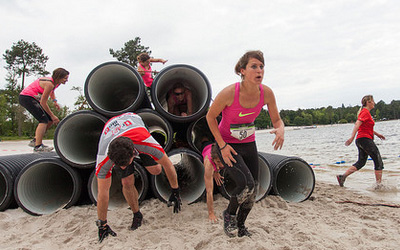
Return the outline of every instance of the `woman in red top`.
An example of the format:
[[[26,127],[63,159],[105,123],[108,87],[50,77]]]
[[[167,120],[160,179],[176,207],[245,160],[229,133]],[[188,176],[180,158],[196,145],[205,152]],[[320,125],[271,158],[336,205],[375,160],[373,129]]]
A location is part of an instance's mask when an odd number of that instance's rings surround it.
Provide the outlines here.
[[[373,140],[375,135],[381,139],[385,141],[385,137],[377,132],[373,130],[375,123],[370,113],[370,111],[375,107],[375,103],[372,95],[368,95],[363,97],[361,102],[362,106],[360,110],[358,115],[358,119],[355,124],[354,128],[352,132],[352,136],[345,142],[345,145],[348,146],[352,143],[357,132],[356,145],[359,152],[358,161],[352,166],[342,175],[337,175],[337,179],[341,187],[343,187],[345,179],[351,174],[359,170],[365,165],[369,155],[373,159],[374,163],[375,174],[377,186],[381,183],[383,166],[383,162],[379,151]]]

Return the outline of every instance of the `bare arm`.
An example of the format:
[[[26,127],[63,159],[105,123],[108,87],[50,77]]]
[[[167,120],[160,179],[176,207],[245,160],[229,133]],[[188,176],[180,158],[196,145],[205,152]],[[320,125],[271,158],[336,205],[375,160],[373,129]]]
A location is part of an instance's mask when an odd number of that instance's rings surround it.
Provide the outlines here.
[[[346,146],[349,146],[353,141],[355,137],[358,130],[362,123],[362,121],[358,120],[357,120],[354,126],[351,136],[345,143]]]
[[[226,164],[231,167],[233,165],[232,162],[236,162],[232,155],[232,153],[236,155],[236,151],[229,145],[226,145],[225,141],[224,141],[218,128],[218,123],[217,118],[222,111],[225,107],[230,105],[233,103],[234,95],[234,85],[230,85],[224,89],[218,94],[210,108],[206,116],[207,123],[219,147],[224,149],[221,152],[223,159]]]
[[[284,124],[280,117],[276,102],[276,100],[273,91],[268,87],[264,85],[263,84],[264,92],[264,104],[267,104],[268,108],[268,110],[274,129],[269,133],[274,134],[275,134],[275,138],[272,144],[274,146],[274,150],[281,149],[283,145],[284,141]]]
[[[58,117],[56,117],[50,109],[47,103],[48,100],[51,92],[53,91],[54,87],[54,85],[50,82],[46,81],[42,81],[41,83],[40,81],[40,86],[42,86],[44,90],[40,100],[40,104],[45,111],[49,114],[55,124],[57,124],[59,121]]]
[[[218,220],[214,213],[213,200],[213,174],[214,170],[213,167],[208,158],[208,156],[206,156],[204,160],[205,171],[204,176],[205,183],[206,189],[207,206],[208,210],[208,217],[211,222],[215,222]]]
[[[113,178],[109,178],[103,179],[97,178],[98,193],[97,202],[97,209],[98,219],[103,220],[103,221],[107,219],[107,214],[109,199],[109,192],[111,185],[111,179]]]
[[[186,90],[187,96],[187,115],[189,115],[193,114],[193,107],[192,96],[192,92],[190,90]]]
[[[162,58],[150,58],[150,62],[159,62],[164,64],[169,60],[160,59]]]
[[[170,185],[171,187],[175,189],[179,187],[178,184],[177,176],[176,171],[174,166],[166,154],[164,152],[164,156],[156,162],[159,163],[163,166],[163,167]]]

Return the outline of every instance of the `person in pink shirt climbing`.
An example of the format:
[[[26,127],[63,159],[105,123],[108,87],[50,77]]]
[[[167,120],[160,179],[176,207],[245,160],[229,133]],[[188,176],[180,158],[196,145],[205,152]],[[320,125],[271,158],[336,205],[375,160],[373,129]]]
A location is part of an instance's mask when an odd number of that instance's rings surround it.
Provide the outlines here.
[[[53,124],[57,125],[59,122],[59,118],[54,115],[47,103],[49,96],[53,101],[56,108],[60,110],[54,91],[59,85],[64,84],[68,81],[69,73],[68,71],[62,68],[58,68],[53,71],[52,77],[42,77],[36,80],[20,92],[19,99],[19,103],[39,121],[35,134],[35,138],[28,145],[34,147],[33,152],[48,152],[54,149],[53,148],[42,144],[43,137],[48,129]]]

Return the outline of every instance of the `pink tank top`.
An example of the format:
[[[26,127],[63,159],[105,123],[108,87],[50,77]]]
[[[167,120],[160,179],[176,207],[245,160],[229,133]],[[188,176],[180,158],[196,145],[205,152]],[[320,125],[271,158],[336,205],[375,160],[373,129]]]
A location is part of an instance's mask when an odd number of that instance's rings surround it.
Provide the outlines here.
[[[215,172],[217,172],[218,171],[215,164],[212,159],[211,154],[211,152],[212,144],[208,144],[210,145],[205,146],[202,152],[203,160],[207,156],[213,167]]]
[[[152,72],[152,69],[150,65],[149,64],[149,69],[145,69],[139,62],[139,67],[141,67],[145,72],[144,76],[143,74],[142,76],[144,83],[147,87],[151,87],[153,80],[151,70]]]
[[[230,143],[240,143],[255,142],[255,129],[254,122],[261,110],[264,105],[264,94],[262,85],[259,86],[260,90],[260,100],[256,107],[252,108],[243,108],[240,104],[239,100],[240,86],[240,82],[235,83],[235,93],[234,100],[231,106],[225,107],[222,112],[222,119],[219,125],[219,129],[222,137],[225,142]]]
[[[49,77],[45,77],[47,78],[40,78],[36,80],[29,85],[23,90],[22,90],[20,94],[22,95],[35,97],[36,96],[40,94],[43,94],[44,90],[40,85],[40,80],[44,80],[51,81],[54,85],[54,81],[53,78]],[[55,87],[53,90],[54,91]]]

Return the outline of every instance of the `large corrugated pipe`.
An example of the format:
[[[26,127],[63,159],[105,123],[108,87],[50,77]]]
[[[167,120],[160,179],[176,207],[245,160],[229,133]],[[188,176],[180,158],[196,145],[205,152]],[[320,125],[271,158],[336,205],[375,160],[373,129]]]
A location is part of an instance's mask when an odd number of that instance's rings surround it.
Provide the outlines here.
[[[84,88],[85,96],[91,107],[96,111],[108,117],[112,117],[126,112],[130,112],[134,111],[140,107],[146,94],[145,91],[145,86],[139,73],[131,66],[125,63],[114,61],[101,64],[93,69],[87,77]]]
[[[259,201],[266,197],[269,194],[272,187],[273,180],[272,179],[272,171],[270,167],[266,161],[265,161],[261,155],[261,153],[259,153],[259,177],[257,190],[256,197],[256,201]],[[229,199],[231,195],[231,190],[233,190],[236,184],[233,181],[225,171],[222,171],[224,178],[224,184],[221,186],[217,186],[219,191],[223,197]]]
[[[21,154],[4,156],[0,156],[0,211],[3,211],[10,207],[15,207],[17,206],[16,202],[14,198],[14,183],[16,178],[21,170],[26,166],[33,161],[38,159],[52,157],[56,156],[56,152],[47,152],[45,153],[39,153]]]
[[[53,213],[63,208],[68,208],[74,205],[78,200],[81,194],[82,182],[81,178],[77,169],[69,166],[58,157],[52,158],[43,158],[32,162],[23,169],[18,175],[15,181],[14,192],[15,198],[19,206],[26,212],[32,215],[41,215]]]
[[[314,189],[315,183],[315,176],[313,171],[307,162],[300,158],[259,152],[261,157],[271,169],[273,174],[273,181],[272,186],[274,194],[281,196],[284,200],[292,202],[299,202],[307,200],[311,195]]]
[[[71,166],[82,168],[91,168],[95,166],[98,145],[101,133],[107,120],[104,116],[93,111],[83,110],[85,111],[79,111],[71,114],[62,120],[55,130],[54,141],[55,149],[60,157]]]
[[[112,177],[112,182],[109,193],[109,209],[113,209],[123,207],[127,207],[128,205],[123,195],[122,190],[121,177],[117,174],[113,173],[111,179]],[[140,203],[146,198],[149,186],[148,176],[146,170],[138,163],[134,161],[135,167],[134,175],[135,179],[135,186],[138,192],[139,197],[138,199]],[[88,190],[89,196],[93,203],[97,205],[98,187],[97,182],[97,178],[94,170],[89,178],[88,185]]]
[[[152,85],[151,94],[154,106],[159,113],[170,121],[177,122],[191,122],[201,117],[207,112],[211,99],[211,88],[207,77],[198,69],[192,66],[183,64],[178,64],[176,65],[172,65],[165,68],[156,76]],[[185,117],[174,115],[168,112],[167,97],[172,89],[174,84],[180,82],[191,91],[193,103],[193,114]]]
[[[136,113],[142,118],[150,133],[164,149],[165,151],[169,151],[172,145],[173,141],[173,130],[170,124],[167,120],[154,110],[148,109],[139,109]]]
[[[204,167],[201,156],[197,153],[191,150],[183,148],[172,150],[167,154],[174,165],[177,173],[179,187],[180,187],[181,200],[190,204],[201,200],[205,192],[204,175]],[[156,176],[152,175],[151,178],[151,187],[155,196],[165,203],[168,200],[171,193],[171,188],[167,178],[163,169],[161,174]]]
[[[206,137],[209,141],[210,140],[214,141],[214,137],[211,132],[208,125],[206,118],[206,116],[203,116],[198,119],[190,124],[187,130],[187,140],[191,148],[200,154],[202,153],[201,150],[202,142]],[[218,123],[221,119],[220,115],[219,117],[217,117]]]

